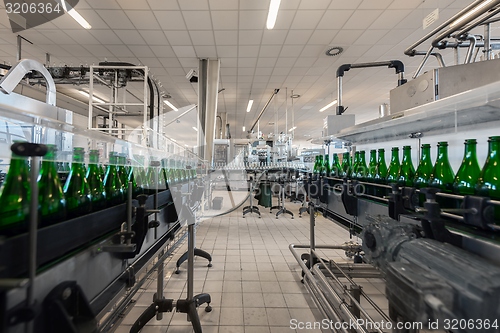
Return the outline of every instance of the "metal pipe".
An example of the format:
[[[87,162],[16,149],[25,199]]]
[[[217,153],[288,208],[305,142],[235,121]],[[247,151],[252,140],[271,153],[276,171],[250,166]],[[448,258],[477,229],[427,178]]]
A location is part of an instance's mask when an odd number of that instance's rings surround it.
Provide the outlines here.
[[[251,133],[257,124],[261,117],[264,113],[268,106],[271,102],[272,100],[279,91],[281,89],[274,89],[274,90],[271,96],[263,108],[260,112],[252,126],[249,131]]]
[[[189,224],[188,227],[188,265],[187,276],[188,274],[187,281],[187,300],[192,300],[194,296],[194,246],[195,248],[194,239],[194,224]]]
[[[442,40],[450,36],[454,31],[458,31],[485,13],[499,4],[500,0],[492,0],[489,2],[484,1],[476,1],[472,4],[466,8],[472,7],[477,8],[476,4],[485,4],[483,7],[475,11],[471,11],[467,8],[467,14],[456,16],[458,15],[453,16],[451,20],[446,21],[452,21],[448,23],[452,23],[449,28],[442,32],[437,35],[432,42],[432,45],[439,48],[444,46]],[[482,20],[484,20],[491,18],[487,17]],[[481,24],[481,20],[476,23]],[[464,12],[463,9],[460,13]]]
[[[16,60],[19,61],[22,59],[22,37],[19,35],[17,35],[17,47]]]
[[[315,239],[315,215],[314,217],[315,212],[314,205],[311,201],[309,204],[310,228],[310,256],[309,260],[311,264],[311,268],[314,262]]]
[[[476,37],[473,35],[470,34],[465,38],[470,41],[470,45],[467,52],[465,59],[464,64],[468,64],[471,63],[474,51],[476,46],[476,41],[477,43]]]
[[[132,190],[133,192],[132,186],[132,182],[128,182],[127,194],[128,198],[127,199],[127,233],[131,234],[132,230]],[[127,239],[127,245],[131,245],[131,239],[129,236]]]
[[[343,92],[342,84],[343,80],[343,76],[338,76],[337,79],[337,98],[336,115],[340,115],[344,112],[342,96]]]
[[[485,56],[485,60],[490,60],[491,58],[491,39],[490,41],[491,35],[491,25],[490,23],[486,23],[484,27],[484,49],[483,51]]]
[[[425,65],[432,52],[434,48],[432,45],[425,54],[425,55],[419,66],[416,71],[412,78],[414,79],[418,76]]]
[[[179,119],[184,116],[191,111],[197,107],[199,105],[196,105],[198,104],[194,105],[190,108],[178,116],[176,117],[171,121],[166,124],[164,124],[164,128],[165,127],[175,122]]]
[[[456,36],[460,37],[460,36],[468,34],[469,31],[478,26],[484,24],[485,21],[489,21],[490,17],[491,18],[500,12],[500,6],[499,8],[493,9],[487,13],[484,17],[479,17],[473,20],[469,23],[463,28],[457,32],[452,35]]]
[[[415,48],[419,46],[444,28],[448,26],[449,24],[453,22],[461,16],[464,15],[483,1],[484,0],[477,0],[472,3],[450,18],[431,31],[414,43],[407,48],[404,52],[405,55],[411,56],[415,53]]]

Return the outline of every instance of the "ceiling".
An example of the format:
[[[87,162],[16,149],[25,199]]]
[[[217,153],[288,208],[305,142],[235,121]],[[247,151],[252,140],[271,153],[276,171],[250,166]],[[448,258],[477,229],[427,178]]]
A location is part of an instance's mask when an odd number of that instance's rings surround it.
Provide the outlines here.
[[[410,77],[421,61],[421,57],[409,58],[402,51],[438,24],[468,5],[471,0],[282,0],[274,30],[265,29],[269,0],[80,0],[76,9],[93,27],[85,31],[67,14],[41,26],[19,33],[34,44],[23,43],[23,57],[45,62],[45,53],[49,52],[54,65],[66,64],[74,66],[96,64],[105,60],[147,65],[171,97],[170,101],[179,108],[197,103],[197,85],[189,82],[185,76],[190,70],[198,67],[199,58],[221,59],[220,88],[226,88],[219,95],[218,112],[226,112],[233,138],[244,138],[243,125],[248,131],[275,88],[281,89],[260,121],[260,129],[265,134],[275,132],[275,126],[268,124],[278,119],[278,133],[296,126],[294,141],[304,145],[307,138],[321,136],[324,116],[335,113],[334,107],[320,114],[319,109],[336,98],[336,69],[342,64],[400,59],[406,65],[406,78]],[[377,117],[379,104],[389,103],[389,91],[397,85],[397,77],[393,70],[385,68],[354,69],[346,73],[343,86],[344,106],[348,107],[346,113],[355,114],[357,123]],[[10,29],[5,10],[0,10],[0,61],[14,64],[16,52],[16,35]],[[423,18],[439,7],[439,20],[425,31],[422,26]],[[332,57],[324,55],[329,46],[341,46],[345,51],[340,55]],[[445,61],[449,66],[455,62],[452,51],[443,51]],[[250,112],[246,112],[249,98],[255,101]],[[196,133],[192,130],[177,135],[194,137]],[[426,69],[437,67],[436,61],[430,60]],[[292,92],[301,96],[291,101]],[[428,42],[421,46],[422,52],[428,48]]]

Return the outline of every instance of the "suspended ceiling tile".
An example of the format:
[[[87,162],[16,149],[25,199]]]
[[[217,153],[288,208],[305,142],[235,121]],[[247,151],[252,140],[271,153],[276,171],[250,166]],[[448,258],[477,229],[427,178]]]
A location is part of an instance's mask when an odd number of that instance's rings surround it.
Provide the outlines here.
[[[239,45],[260,45],[262,40],[263,30],[240,30],[239,33]]]
[[[76,41],[69,36],[63,31],[55,30],[48,30],[44,32],[44,35],[55,43],[58,44],[64,45],[65,44],[77,44],[77,41]]]
[[[358,9],[385,9],[394,1],[392,0],[379,0],[375,1],[369,0],[363,0],[363,2],[359,5]]]
[[[162,65],[158,58],[154,57],[141,56],[139,59],[140,63],[151,68],[158,67],[162,67]],[[152,71],[152,74],[156,76],[157,75],[159,74],[159,70],[158,72]]]
[[[240,0],[239,7],[240,10],[253,10],[264,9],[268,10],[269,6],[269,0],[250,0],[252,1],[244,0]]]
[[[115,30],[115,31],[118,36],[123,42],[124,44],[129,45],[146,45],[146,43],[142,37],[138,32],[137,30]]]
[[[237,69],[235,68],[229,68],[223,67],[221,66],[220,72],[222,77],[229,75],[237,75]]]
[[[237,47],[231,46],[219,46],[218,44],[217,49],[217,54],[219,58],[232,57],[237,57]]]
[[[267,58],[259,57],[257,64],[257,67],[271,67],[271,68],[275,66],[277,60],[278,59],[274,57],[272,58]]]
[[[171,57],[165,58],[159,57],[159,59],[162,64],[165,68],[182,68],[182,67],[177,57]]]
[[[194,49],[193,46],[183,46],[173,45],[172,48],[177,56],[177,57],[181,58],[192,57],[196,57],[196,54]]]
[[[238,67],[242,67],[246,68],[250,67],[253,68],[256,66],[257,62],[257,58],[253,57],[254,58],[239,58],[238,61]]]
[[[91,8],[96,9],[119,9],[121,8],[117,2],[118,1],[112,0],[86,0],[87,3]]]
[[[237,10],[239,6],[239,5],[238,1],[230,0],[209,0],[209,5],[211,10],[228,10],[232,9]]]
[[[330,44],[333,45],[338,45],[344,47],[344,51],[347,47],[347,45],[349,45],[360,37],[364,31],[365,30],[344,30],[344,29],[339,31]]]
[[[128,19],[127,15],[121,10],[98,10],[98,14],[108,25],[112,29],[134,29],[132,22]]]
[[[173,50],[170,46],[164,45],[166,46],[156,45],[151,45],[150,47],[155,56],[159,58],[171,58],[176,57],[176,56]]]
[[[267,12],[258,10],[257,11],[251,10],[247,10],[245,11],[240,11],[239,16],[239,29],[247,29],[251,30],[262,29],[265,25],[267,17]]]
[[[395,26],[411,13],[411,10],[386,10],[380,15],[370,27],[370,29],[391,29]]]
[[[161,29],[159,25],[153,12],[149,10],[126,10],[125,12],[128,17],[131,21],[135,28],[141,30],[157,30]]]
[[[275,68],[276,66],[277,68],[281,67],[284,67],[289,68],[289,69],[293,67],[297,59],[296,57],[281,57],[277,60]]]
[[[389,30],[383,30],[369,29],[364,31],[362,35],[355,41],[354,40],[353,45],[372,45],[378,42],[381,38],[387,34]]]
[[[210,58],[214,59],[217,58],[217,54],[215,46],[211,45],[209,46],[195,46],[196,56],[199,58]]]
[[[251,76],[253,77],[254,74],[255,70],[254,68],[239,68],[238,71],[238,76]],[[253,81],[253,79],[252,77],[252,81]]]
[[[87,21],[92,27],[92,29],[109,29],[109,27],[105,21],[99,16],[95,10],[89,9],[78,9],[78,11]]]
[[[280,10],[278,14],[274,28],[275,29],[283,29],[287,30],[291,28],[290,27],[292,23],[297,11],[295,10]]]
[[[313,30],[290,30],[285,41],[285,44],[289,45],[306,44],[311,36],[313,32]]]
[[[88,45],[87,44],[86,49],[95,56],[101,59],[104,57],[115,56],[111,53],[112,52],[102,45]]]
[[[154,54],[150,48],[148,46],[144,45],[128,45],[129,48],[134,54],[137,58],[146,57],[150,57],[154,56]]]
[[[236,46],[238,43],[238,35],[237,31],[226,30],[222,30],[220,31],[214,31],[215,39],[217,46],[222,45],[229,45]]]
[[[210,15],[210,11],[182,11],[185,23],[188,29],[193,30],[212,30],[212,24]]]
[[[259,53],[259,57],[278,57],[281,51],[282,47],[281,45],[262,45],[260,48]]]
[[[303,46],[295,45],[284,45],[280,53],[280,57],[298,57],[304,48]]]
[[[344,25],[347,22],[354,12],[354,10],[327,10],[323,16],[316,29],[341,29]]]
[[[214,30],[227,30],[238,29],[238,11],[216,11],[212,10],[211,13],[212,24]]]
[[[322,17],[325,11],[317,10],[303,10],[301,11],[297,11],[291,26],[291,29],[315,29]]]
[[[194,57],[190,57],[192,58],[179,58],[179,61],[181,64],[185,69],[185,71],[187,67],[188,69],[186,72],[190,71],[188,70],[190,69],[194,69],[198,68],[199,64],[199,62],[198,58]]]
[[[269,30],[265,29],[263,34],[262,43],[264,45],[282,45],[285,41],[286,37],[288,33],[288,30]]]
[[[140,30],[139,32],[142,37],[146,42],[147,44],[151,46],[156,45],[156,46],[167,45],[169,44],[163,31],[159,30]]]
[[[112,54],[116,56],[117,57],[134,57],[134,55],[126,45],[106,45],[106,48],[112,52]]]
[[[237,66],[238,60],[238,58],[234,57],[229,57],[227,58],[221,58],[221,65],[227,67],[239,67]]]
[[[310,44],[317,44],[328,45],[333,38],[335,37],[339,30],[314,30],[313,34],[312,34],[307,43]]]
[[[393,0],[393,1],[388,7],[388,9],[413,9],[418,8],[421,3],[422,5],[422,0]]]
[[[101,43],[105,45],[112,44],[122,44],[122,42],[116,34],[111,30],[97,30],[91,29],[89,32]]]
[[[303,49],[300,55],[300,57],[312,57],[317,58],[315,57],[323,56],[324,52],[326,49],[326,47],[322,45],[306,45]]]
[[[251,46],[239,46],[238,51],[238,57],[257,57],[259,52],[259,46],[255,46],[249,45]]]
[[[181,46],[188,46],[192,45],[190,37],[188,32],[186,31],[164,31],[166,37],[170,45]]]
[[[186,26],[182,15],[180,11],[167,11],[163,10],[159,11],[153,10],[154,14],[158,22],[163,30],[186,30]]]
[[[281,67],[275,67],[272,73],[273,77],[275,75],[279,76],[284,75],[288,75],[291,69],[290,67],[285,67],[279,68]]]
[[[180,2],[179,0],[179,5],[182,10],[188,10],[186,11],[193,10],[207,10],[209,9],[208,2],[207,0],[181,0]]]
[[[216,43],[215,42],[212,30],[207,31],[203,31],[198,30],[194,31],[189,31],[191,39],[193,45],[206,46],[212,46]]]
[[[123,10],[136,10],[149,9],[149,6],[147,0],[119,0],[119,4]]]
[[[383,11],[381,10],[356,10],[345,24],[342,29],[366,29],[380,16]]]

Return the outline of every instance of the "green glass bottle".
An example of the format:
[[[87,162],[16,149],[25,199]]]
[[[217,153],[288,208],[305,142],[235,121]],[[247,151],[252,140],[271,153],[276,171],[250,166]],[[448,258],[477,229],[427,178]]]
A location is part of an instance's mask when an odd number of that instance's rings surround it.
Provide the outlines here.
[[[438,188],[447,193],[453,193],[453,188],[454,174],[448,159],[448,142],[438,142],[438,153],[436,161],[433,168],[429,184],[432,187]]]
[[[415,171],[412,161],[411,156],[411,146],[403,146],[403,157],[399,171],[398,184],[402,186],[410,187],[414,185]]]
[[[476,151],[477,141],[474,139],[469,139],[464,142],[465,148],[464,157],[455,177],[453,185],[454,193],[462,195],[474,195],[476,186],[481,170],[477,159],[477,155]]]
[[[385,182],[387,175],[388,170],[387,165],[385,159],[385,149],[381,148],[382,149],[378,149],[378,157],[377,161],[376,172],[374,178],[377,183],[385,183]]]
[[[0,193],[0,235],[10,237],[27,231],[28,227],[30,210],[30,184],[28,159],[24,157],[12,153],[9,169],[5,178],[2,189]]]
[[[126,154],[122,153],[118,153],[120,154],[117,154],[117,165],[116,167],[121,184],[122,184],[124,193],[128,190],[128,175],[126,166],[127,160]]]
[[[352,179],[356,179],[357,166],[358,166],[360,154],[359,155],[359,151],[356,151],[354,155],[354,158],[350,172],[350,178]]]
[[[391,160],[388,169],[386,179],[386,183],[388,184],[393,183],[397,183],[399,176],[400,165],[399,154],[399,148],[397,147],[393,147],[391,151]]]
[[[324,155],[323,164],[323,176],[328,176],[329,178],[331,171],[329,159],[329,155]]]
[[[121,182],[116,168],[117,162],[117,153],[113,152],[109,152],[109,162],[106,171],[104,179],[104,187],[106,194],[107,206],[109,207],[123,203],[125,200],[125,194],[123,190],[123,186]]]
[[[494,200],[500,200],[500,136],[491,136],[488,141],[488,156],[479,176],[476,188],[477,195],[486,196]],[[500,206],[494,206],[494,219],[496,224],[500,224]]]
[[[420,162],[415,173],[414,182],[414,186],[417,188],[424,188],[429,186],[433,167],[431,157],[431,144],[422,144],[421,149],[421,155]]]
[[[90,190],[92,203],[91,206],[93,211],[97,211],[106,208],[106,194],[102,180],[101,172],[99,164],[99,150],[90,150],[89,155],[89,163],[85,177],[86,177]]]
[[[350,154],[349,152],[345,152],[344,154],[343,152],[342,165],[342,177],[346,177],[350,175],[351,163],[351,159]]]
[[[375,175],[374,176],[374,182],[378,184],[386,184],[386,180],[388,171],[387,165],[385,159],[385,149],[381,148],[379,149],[378,150],[378,156]],[[379,197],[383,197],[387,195],[388,191],[388,189],[382,187],[376,186],[375,189],[374,194]]]
[[[339,162],[339,159],[338,154],[334,154],[332,164],[330,170],[331,168],[331,173],[330,173],[332,177],[339,178],[342,176],[342,167]]]
[[[66,200],[67,218],[74,218],[90,213],[92,209],[91,206],[91,191],[88,183],[85,177],[84,162],[84,156],[85,152],[83,147],[73,147],[73,159],[70,171],[66,180],[63,190]]]
[[[62,185],[57,173],[57,167],[55,161],[56,145],[47,145],[48,151],[43,159],[38,179],[37,181],[39,190],[39,204],[40,226],[43,227],[50,225],[55,224],[64,220],[66,216],[66,201],[63,190]]]
[[[135,198],[139,195],[144,193],[143,188],[137,184],[136,177],[138,174],[138,173],[133,171],[138,167],[131,166],[129,167],[128,176],[128,182],[132,182],[133,196],[133,198]]]
[[[317,156],[315,156],[315,160],[313,168],[313,174],[317,174],[319,173],[319,169],[318,165],[319,157]]]
[[[375,149],[371,149],[373,150],[370,150],[370,155],[367,173],[366,176],[366,180],[372,182],[370,181],[374,181],[377,170],[377,152]]]
[[[429,185],[431,187],[439,188],[442,192],[447,193],[453,193],[453,188],[454,174],[448,159],[448,142],[438,142],[438,155],[435,163],[433,169],[430,180]],[[453,199],[437,196],[436,200],[440,205],[441,208],[456,208],[456,203]]]
[[[366,160],[366,152],[364,151],[360,151],[359,153],[358,162],[356,166],[355,178],[361,181],[364,181],[366,177],[368,168],[367,169]]]
[[[324,168],[323,157],[324,156],[320,155],[318,157],[318,174],[321,176],[323,176],[324,172]]]

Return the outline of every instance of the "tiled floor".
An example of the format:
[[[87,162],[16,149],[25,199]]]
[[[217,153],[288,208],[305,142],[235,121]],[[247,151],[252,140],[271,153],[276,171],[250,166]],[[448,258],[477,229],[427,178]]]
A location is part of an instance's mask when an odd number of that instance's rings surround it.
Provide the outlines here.
[[[209,313],[205,312],[203,306],[198,310],[204,333],[265,333],[296,332],[289,327],[292,318],[302,321],[313,321],[322,319],[300,279],[301,270],[288,248],[289,244],[307,244],[309,240],[309,218],[307,214],[302,218],[297,217],[299,205],[287,203],[287,207],[295,213],[295,219],[281,215],[278,220],[267,208],[260,207],[262,218],[257,218],[256,214],[243,218],[241,208],[227,215],[204,220],[198,227],[196,240],[197,246],[211,253],[213,257],[213,268],[207,268],[205,259],[197,258],[195,262],[195,293],[207,292],[211,294],[213,311]],[[181,275],[173,274],[176,260],[186,249],[186,241],[171,259],[165,270],[165,297],[177,299],[185,296],[186,288],[186,262],[181,268]],[[194,331],[183,313],[166,313],[161,321],[154,319],[141,331],[144,333],[181,333]],[[135,305],[126,315],[116,332],[120,333],[129,332],[131,325],[151,302],[156,288],[156,281],[151,280],[137,295]],[[316,222],[317,244],[341,244],[349,239],[348,231],[319,216]],[[342,261],[346,260],[343,251],[330,251],[327,257]],[[373,291],[379,294],[382,288],[372,285]],[[311,329],[306,332],[319,332]]]

